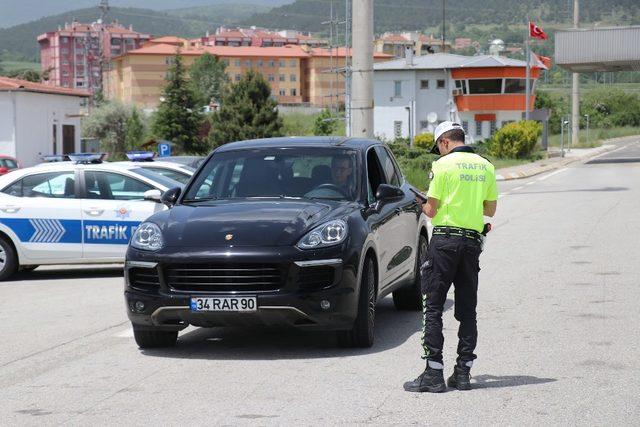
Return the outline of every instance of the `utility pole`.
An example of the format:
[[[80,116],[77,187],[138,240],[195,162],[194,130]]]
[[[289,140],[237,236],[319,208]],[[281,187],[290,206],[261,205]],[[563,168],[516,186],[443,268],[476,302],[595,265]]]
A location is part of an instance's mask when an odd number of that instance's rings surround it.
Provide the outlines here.
[[[352,135],[356,137],[373,137],[373,0],[353,0],[352,26],[353,42],[352,100]]]
[[[574,72],[572,75],[572,105],[571,124],[572,128],[571,137],[572,145],[575,146],[579,143],[579,127],[580,123],[579,100],[579,73]],[[579,0],[574,0],[574,13],[573,20],[574,28],[578,29],[579,23]]]
[[[530,117],[530,98],[531,94],[530,71],[531,66],[530,55],[530,39],[531,35],[530,30],[530,19],[527,19],[525,38],[525,52],[526,70],[525,81],[526,85],[525,90],[525,120],[529,121]]]
[[[445,26],[446,19],[445,10],[445,4],[446,0],[442,0],[442,33],[441,48],[441,52],[445,54],[445,31],[446,33]]]

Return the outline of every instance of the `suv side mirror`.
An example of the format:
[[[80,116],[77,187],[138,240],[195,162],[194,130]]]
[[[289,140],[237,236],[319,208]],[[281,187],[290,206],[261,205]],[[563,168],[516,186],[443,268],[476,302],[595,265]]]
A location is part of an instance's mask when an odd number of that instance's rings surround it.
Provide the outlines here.
[[[157,189],[153,189],[146,191],[144,194],[144,200],[147,201],[152,201],[157,203],[161,203],[161,191]]]
[[[386,184],[380,184],[376,192],[376,200],[382,203],[386,203],[398,200],[404,197],[404,192],[398,187]]]
[[[160,199],[163,204],[170,208],[170,207],[174,206],[178,199],[181,193],[181,188],[179,187],[175,187],[171,189],[170,189],[163,193]]]

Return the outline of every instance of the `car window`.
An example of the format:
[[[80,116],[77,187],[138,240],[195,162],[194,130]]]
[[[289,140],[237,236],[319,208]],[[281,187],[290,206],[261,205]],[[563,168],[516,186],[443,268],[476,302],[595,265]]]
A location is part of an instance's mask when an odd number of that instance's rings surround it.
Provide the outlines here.
[[[117,173],[101,171],[86,171],[85,175],[86,197],[92,199],[123,200],[144,200],[144,193],[149,190],[154,189],[152,186],[130,177]]]
[[[20,197],[37,197],[60,198],[75,198],[75,175],[73,171],[55,172],[30,175],[22,178],[4,189],[3,192],[10,195]]]
[[[397,172],[393,161],[388,153],[383,146],[376,146],[375,149],[377,155],[384,172],[386,178],[386,182],[391,185],[400,186],[400,178]]]
[[[17,165],[14,160],[10,159],[0,159],[0,167],[5,167],[9,169],[13,169],[17,168]]]
[[[358,186],[357,161],[355,150],[328,148],[297,148],[269,148],[218,153],[210,158],[187,191],[184,200],[240,198],[257,197],[293,197],[344,200],[355,200]]]
[[[190,179],[190,175],[183,173],[178,172],[170,169],[159,168],[153,167],[147,167],[144,169],[147,169],[161,175],[169,178],[182,184],[186,184]]]
[[[375,203],[375,195],[380,184],[384,183],[384,173],[381,168],[375,149],[370,149],[367,154],[367,168],[368,182],[367,197],[369,204]]]
[[[385,147],[385,149],[389,157],[392,161],[394,167],[395,173],[399,180],[399,184],[400,186],[404,182],[404,178],[402,174],[402,172],[393,154],[389,148],[390,147]]]

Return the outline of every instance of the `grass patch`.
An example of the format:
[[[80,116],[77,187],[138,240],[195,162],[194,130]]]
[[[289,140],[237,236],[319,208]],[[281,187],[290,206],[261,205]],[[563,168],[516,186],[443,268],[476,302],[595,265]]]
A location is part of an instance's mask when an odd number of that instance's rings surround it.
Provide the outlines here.
[[[40,63],[33,62],[13,61],[2,61],[0,64],[4,71],[5,72],[9,72],[28,69],[36,71],[40,71],[41,67]]]
[[[319,114],[288,113],[286,114],[281,114],[283,121],[283,131],[285,136],[314,136],[314,123]],[[344,136],[346,133],[344,120],[336,120],[337,124],[336,128],[332,135],[339,136]]]
[[[575,145],[572,145],[572,148],[592,148],[601,146],[603,141],[607,139],[630,136],[640,135],[640,128],[636,127],[616,127],[606,129],[598,128],[589,130],[589,141],[587,141],[587,136],[586,129],[581,129],[579,137],[579,144]],[[549,146],[554,147],[560,147],[560,135],[549,135]],[[567,135],[564,135],[565,141],[565,148],[567,148]]]

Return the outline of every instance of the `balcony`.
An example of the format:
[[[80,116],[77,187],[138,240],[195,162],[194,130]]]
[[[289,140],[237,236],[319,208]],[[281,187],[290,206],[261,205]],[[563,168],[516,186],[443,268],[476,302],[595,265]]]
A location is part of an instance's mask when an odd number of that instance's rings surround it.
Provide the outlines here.
[[[483,111],[487,110],[492,111],[524,111],[526,95],[522,94],[492,94],[488,95],[459,95],[454,97],[458,111]],[[534,109],[535,97],[534,95],[530,97],[530,109]]]

